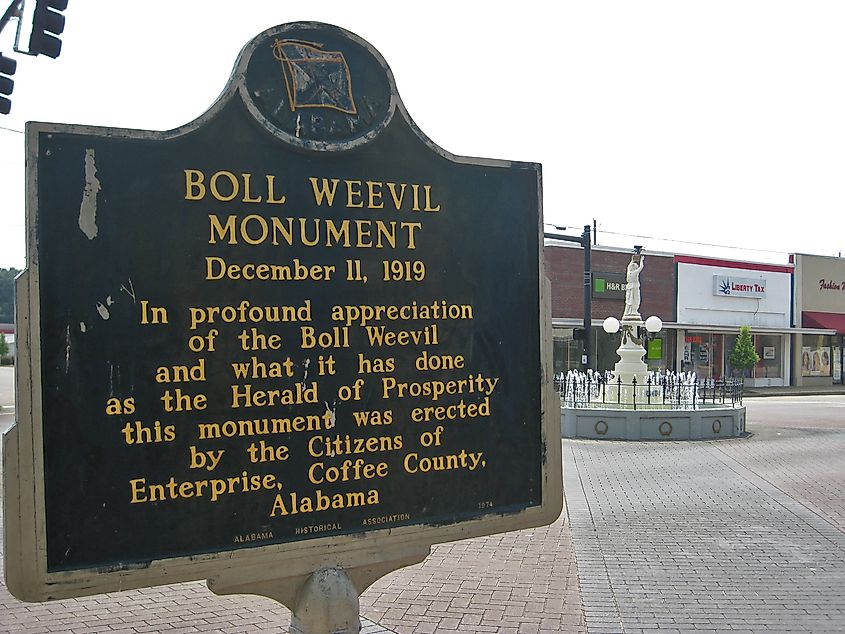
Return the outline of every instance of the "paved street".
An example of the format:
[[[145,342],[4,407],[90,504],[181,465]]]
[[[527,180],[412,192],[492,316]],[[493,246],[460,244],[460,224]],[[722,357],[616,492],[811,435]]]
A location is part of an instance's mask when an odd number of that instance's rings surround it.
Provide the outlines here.
[[[394,573],[376,583],[360,599],[366,634],[385,632],[494,632],[518,634],[532,632],[845,632],[845,396],[748,398],[748,438],[707,442],[613,442],[564,440],[566,508],[560,520],[548,527],[436,546],[426,562]],[[215,597],[199,582],[36,605],[21,604],[0,587],[0,632],[278,632],[286,629],[289,612],[268,600],[250,597]]]

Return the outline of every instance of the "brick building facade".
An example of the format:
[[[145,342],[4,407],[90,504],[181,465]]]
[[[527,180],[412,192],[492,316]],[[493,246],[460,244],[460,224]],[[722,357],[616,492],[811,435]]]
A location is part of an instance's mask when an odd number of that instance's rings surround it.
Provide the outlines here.
[[[551,304],[553,327],[555,372],[559,373],[574,368],[583,369],[581,362],[583,343],[575,339],[575,330],[582,327],[584,314],[584,250],[569,243],[548,240],[544,249],[545,272],[551,283]],[[620,335],[607,335],[600,326],[606,317],[621,318],[624,308],[624,286],[627,267],[631,259],[632,250],[593,247],[591,254],[592,285],[591,300],[592,334],[591,341],[591,367],[600,370],[610,370],[618,359],[615,351],[619,344]],[[655,336],[647,359],[650,369],[661,370],[674,369],[674,346],[676,338],[667,335],[676,319],[676,307],[675,264],[672,255],[644,253],[644,267],[640,275],[642,298],[640,313],[644,319],[652,315],[659,317],[666,325],[663,332]]]
[[[845,327],[845,259],[793,255],[791,264],[779,265],[644,251],[644,267],[639,277],[642,300],[639,311],[643,319],[655,315],[663,321],[663,330],[653,335],[644,334],[645,360],[650,370],[692,371],[701,379],[719,379],[736,374],[728,359],[741,326],[751,326],[754,344],[760,360],[745,376],[746,385],[757,387],[787,385],[826,385],[843,382]],[[572,243],[547,239],[544,248],[544,270],[551,284],[554,370],[556,374],[572,369],[585,369],[583,341],[577,336],[584,319],[584,250]],[[608,317],[621,318],[625,304],[626,271],[633,250],[597,246],[591,250],[591,327],[589,368],[600,371],[612,370],[619,358],[616,353],[621,335],[604,333],[602,322]],[[738,283],[737,292],[719,290],[726,279]],[[753,281],[760,289],[753,293],[743,291]]]
[[[548,243],[544,250],[546,275],[551,282],[551,307],[553,319],[583,319],[583,282],[584,262],[583,249],[563,243]],[[644,318],[655,314],[665,322],[674,322],[676,318],[675,266],[673,256],[664,254],[651,254],[645,251],[644,268],[640,276],[642,299],[640,311]],[[612,273],[624,277],[626,269],[631,259],[632,251],[617,249],[613,250],[594,247],[591,254],[593,277],[603,273]],[[614,298],[604,299],[593,291],[591,317],[600,322],[610,315],[620,319],[624,308],[624,298]]]

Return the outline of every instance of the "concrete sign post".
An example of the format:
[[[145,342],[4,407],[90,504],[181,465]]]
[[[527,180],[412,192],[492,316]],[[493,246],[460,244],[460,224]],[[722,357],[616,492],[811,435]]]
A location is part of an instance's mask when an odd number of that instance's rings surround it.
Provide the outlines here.
[[[204,578],[215,593],[252,592],[276,598],[294,611],[293,625],[303,631],[357,631],[357,595],[388,571],[423,560],[432,544],[549,523],[558,517],[562,502],[558,402],[552,389],[550,321],[541,256],[541,177],[539,164],[456,157],[437,147],[416,128],[399,98],[389,67],[369,44],[339,27],[295,22],[264,31],[243,49],[225,92],[205,115],[180,129],[161,132],[40,123],[27,124],[27,271],[18,279],[18,424],[4,436],[6,580],[11,593],[26,601],[38,601]],[[457,116],[471,116],[461,95],[443,96]]]

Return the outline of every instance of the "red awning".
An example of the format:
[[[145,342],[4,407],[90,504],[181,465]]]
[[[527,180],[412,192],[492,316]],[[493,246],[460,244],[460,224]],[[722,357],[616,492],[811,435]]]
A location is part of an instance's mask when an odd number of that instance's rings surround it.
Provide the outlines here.
[[[809,311],[802,311],[802,327],[809,328],[815,328],[834,329],[840,334],[845,334],[845,314],[841,314]]]

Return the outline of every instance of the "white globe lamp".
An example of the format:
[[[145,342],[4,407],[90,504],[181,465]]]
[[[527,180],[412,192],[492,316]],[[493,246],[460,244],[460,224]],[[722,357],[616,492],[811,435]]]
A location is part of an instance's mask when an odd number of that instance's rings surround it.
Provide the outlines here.
[[[606,333],[611,334],[618,332],[620,328],[620,324],[619,320],[614,317],[607,317],[603,322],[603,329]]]
[[[651,333],[659,332],[662,328],[662,321],[659,317],[655,316],[650,316],[645,322],[645,326],[647,331]]]

